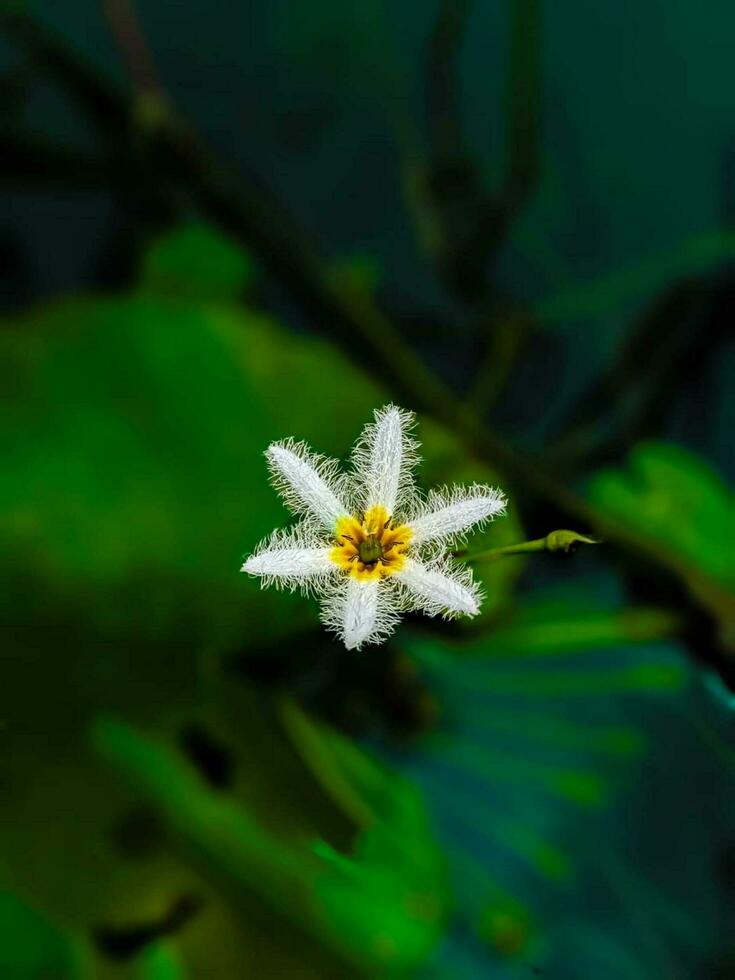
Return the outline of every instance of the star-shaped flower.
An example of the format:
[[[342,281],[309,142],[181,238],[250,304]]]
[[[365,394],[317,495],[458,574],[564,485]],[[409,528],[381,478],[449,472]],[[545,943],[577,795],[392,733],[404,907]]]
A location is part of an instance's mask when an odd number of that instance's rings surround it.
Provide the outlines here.
[[[401,612],[418,611],[447,618],[478,614],[482,595],[468,567],[451,559],[451,550],[468,530],[505,511],[506,498],[499,489],[477,484],[470,487],[438,488],[423,499],[413,482],[413,470],[419,459],[417,442],[411,437],[414,414],[390,405],[375,412],[375,421],[366,426],[353,451],[350,472],[341,474],[338,462],[311,453],[305,444],[291,439],[273,443],[266,451],[272,482],[292,511],[303,518],[293,528],[274,531],[245,562],[241,570],[262,578],[263,587],[271,584],[316,594],[322,601],[322,621],[351,649],[385,640],[394,630]]]

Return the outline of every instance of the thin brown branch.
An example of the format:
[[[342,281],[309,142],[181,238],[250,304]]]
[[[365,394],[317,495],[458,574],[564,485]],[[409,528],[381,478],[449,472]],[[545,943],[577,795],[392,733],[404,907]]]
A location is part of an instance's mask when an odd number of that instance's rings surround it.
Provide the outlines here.
[[[159,82],[150,48],[132,0],[100,0],[102,9],[120,53],[133,89],[140,99],[163,98],[163,91]]]
[[[97,68],[70,46],[63,43],[58,35],[28,14],[20,10],[4,9],[0,5],[0,26],[10,42],[19,45],[24,50],[39,73],[54,78],[98,130],[107,137],[113,135],[117,138],[127,127],[129,116],[128,106],[114,83],[99,72]]]
[[[535,187],[540,172],[542,101],[541,57],[542,51],[542,0],[508,0],[507,7],[509,19],[509,56],[504,108],[506,152],[503,197],[506,206],[513,214],[524,205]]]
[[[464,139],[461,115],[461,96],[459,90],[459,79],[458,64],[470,9],[470,0],[441,0],[428,42],[425,69],[425,86],[428,134],[432,155],[435,160],[450,160],[464,154]]]

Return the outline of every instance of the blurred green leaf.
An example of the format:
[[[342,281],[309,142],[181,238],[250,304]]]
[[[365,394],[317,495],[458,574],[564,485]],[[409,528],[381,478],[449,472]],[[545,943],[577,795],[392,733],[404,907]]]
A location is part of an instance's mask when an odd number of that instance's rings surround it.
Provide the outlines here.
[[[420,869],[423,875],[434,881],[441,879],[441,866],[433,839],[427,826],[423,802],[410,783],[397,777],[360,748],[333,729],[312,719],[292,701],[288,700],[282,704],[281,716],[292,740],[293,746],[334,800],[356,819],[359,826],[370,829],[359,849],[363,855],[371,853],[370,841],[377,842],[379,851],[386,850],[388,836],[381,837],[380,827],[388,829],[397,846],[389,861],[405,865],[404,872],[411,868]],[[349,787],[350,797],[345,796],[344,787]]]
[[[158,942],[146,949],[137,960],[138,972],[138,980],[185,980],[186,975],[175,947],[172,943]]]
[[[668,610],[645,606],[617,609],[597,608],[587,600],[584,604],[572,604],[568,600],[543,599],[529,601],[515,608],[510,620],[498,623],[486,639],[494,659],[539,657],[575,653],[582,655],[595,649],[663,639],[675,632],[679,624],[676,614]]]
[[[160,237],[144,255],[141,277],[141,287],[144,291],[194,301],[225,301],[238,299],[252,285],[255,274],[251,259],[242,249],[205,224],[190,223]]]
[[[238,572],[242,557],[266,532],[290,519],[268,482],[262,451],[272,439],[292,433],[306,437],[319,448],[346,450],[367,412],[380,398],[370,383],[348,369],[326,344],[289,337],[271,322],[252,314],[140,296],[110,300],[68,301],[8,326],[2,333],[7,402],[3,438],[7,453],[0,495],[2,506],[0,529],[5,554],[14,554],[11,594],[25,611],[43,618],[71,608],[79,628],[172,642],[176,636],[217,644],[298,628],[310,618],[305,601],[259,589]],[[337,414],[321,395],[323,375],[333,378],[341,409]]]
[[[343,857],[326,844],[320,844],[315,850],[331,869],[316,883],[326,916],[334,929],[343,939],[375,964],[396,974],[414,969],[427,958],[441,935],[444,917],[444,899],[432,880],[433,888],[427,888],[428,882],[406,868],[397,845],[409,827],[391,828],[381,824],[364,833],[357,857],[353,859]]]
[[[695,454],[673,444],[651,442],[640,445],[631,453],[627,470],[613,469],[600,473],[590,485],[590,496],[596,504],[633,526],[638,533],[657,538],[724,585],[735,586],[735,564],[732,547],[735,536],[735,496],[710,466]]]
[[[87,975],[84,968],[80,944],[74,939],[56,928],[39,913],[29,907],[10,891],[0,891],[0,976],[9,980],[80,980]]]
[[[295,750],[333,801],[361,828],[374,823],[376,801],[372,799],[376,785],[384,786],[385,782],[376,765],[360,750],[351,743],[326,727],[315,723],[291,699],[285,698],[281,703],[280,718]]]
[[[350,811],[355,812],[354,797],[360,798],[363,829],[357,840],[354,857],[341,854],[323,842],[316,844],[316,852],[326,860],[330,869],[316,884],[333,928],[356,948],[364,950],[393,971],[404,971],[423,961],[438,940],[446,912],[444,860],[429,828],[423,801],[415,786],[393,775],[336,732],[310,719],[291,703],[286,713],[297,751],[308,753],[315,775],[331,787],[351,786]],[[341,791],[336,798],[345,799]]]
[[[646,607],[628,609],[603,606],[595,590],[575,582],[523,599],[470,635],[437,636],[419,628],[404,630],[396,641],[440,700],[438,725],[407,752],[396,752],[402,771],[417,781],[432,804],[432,817],[444,842],[464,921],[501,957],[515,957],[524,972],[549,940],[549,922],[577,896],[585,893],[597,871],[579,842],[591,835],[594,854],[599,848],[599,827],[622,786],[630,786],[650,744],[650,721],[658,704],[666,711],[691,676],[681,652],[667,640],[678,625],[670,612]]]
[[[693,593],[720,617],[726,636],[735,641],[735,560],[732,555],[735,538],[735,495],[707,463],[693,453],[670,443],[649,442],[637,446],[630,455],[627,469],[608,469],[594,477],[589,489],[589,497],[599,507],[669,554]]]
[[[358,972],[385,968],[403,970],[416,965],[427,955],[436,940],[444,904],[441,859],[429,832],[422,803],[411,787],[385,774],[382,779],[390,782],[384,798],[392,802],[388,811],[378,814],[375,823],[358,837],[355,856],[342,855],[322,840],[310,851],[281,841],[220,795],[205,788],[189,768],[166,747],[120,723],[104,720],[95,725],[95,742],[100,752],[129,776],[156,807],[184,854],[209,880],[239,901],[255,892],[278,915]]]
[[[604,315],[625,303],[662,288],[681,277],[705,274],[735,257],[735,234],[727,230],[714,230],[689,238],[667,253],[642,259],[632,266],[569,288],[536,304],[535,311],[540,320],[548,324],[562,323],[569,320]]]

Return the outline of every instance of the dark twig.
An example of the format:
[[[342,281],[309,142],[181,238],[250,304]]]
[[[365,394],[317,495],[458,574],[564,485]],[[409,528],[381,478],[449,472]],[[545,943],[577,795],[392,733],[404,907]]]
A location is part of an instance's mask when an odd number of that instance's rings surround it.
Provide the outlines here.
[[[416,180],[422,180],[421,193],[412,193],[412,202],[417,213],[419,227],[433,229],[433,235],[421,237],[428,245],[440,277],[450,291],[467,306],[475,307],[483,303],[487,291],[486,270],[489,255],[494,251],[503,237],[504,227],[495,200],[484,185],[480,171],[466,144],[461,114],[459,64],[470,8],[470,0],[441,0],[427,44],[424,66],[424,82],[429,158],[424,174],[416,175]]]
[[[507,238],[512,221],[532,191],[539,173],[541,100],[540,43],[540,0],[507,0],[509,50],[504,109],[506,145],[503,183],[497,192],[487,186],[466,142],[461,115],[459,61],[470,12],[470,0],[442,0],[428,41],[424,70],[430,159],[419,194],[416,189],[418,178],[413,181],[411,198],[421,236],[435,262],[443,283],[469,309],[482,352],[472,400],[479,411],[486,409],[498,395],[528,335],[515,316],[497,316],[495,288],[488,268]]]
[[[129,120],[129,109],[114,83],[106,78],[86,59],[69,46],[62,43],[57,35],[28,14],[18,10],[0,8],[0,25],[10,41],[14,42],[24,49],[39,72],[54,78],[82,110],[99,133],[117,138],[126,130]]]
[[[159,83],[152,56],[132,0],[101,0],[101,5],[126,67],[128,76],[138,97],[142,99],[164,97]]]
[[[427,45],[425,77],[427,120],[429,143],[434,159],[446,161],[464,155],[465,144],[461,116],[461,98],[459,90],[458,63],[470,7],[470,0],[442,0]]]
[[[509,58],[505,97],[505,132],[506,150],[504,183],[502,196],[507,210],[514,214],[524,205],[535,187],[540,171],[542,109],[541,104],[542,87],[541,74],[541,39],[542,17],[541,0],[509,0],[507,7],[509,18]]]
[[[499,396],[524,345],[530,337],[535,327],[533,315],[527,307],[503,302],[498,309],[489,310],[483,318],[482,328],[477,333],[486,340],[477,359],[474,381],[467,398],[467,403],[482,419]]]
[[[722,290],[699,279],[686,279],[666,290],[634,324],[610,366],[587,390],[568,412],[568,418],[575,421],[563,439],[546,454],[549,464],[564,472],[605,462],[622,452],[632,441],[654,436],[661,431],[665,410],[675,396],[680,381],[682,364],[687,364],[689,374],[709,355],[729,327],[729,317],[720,315],[713,309]],[[732,286],[728,293],[728,306],[731,301]]]

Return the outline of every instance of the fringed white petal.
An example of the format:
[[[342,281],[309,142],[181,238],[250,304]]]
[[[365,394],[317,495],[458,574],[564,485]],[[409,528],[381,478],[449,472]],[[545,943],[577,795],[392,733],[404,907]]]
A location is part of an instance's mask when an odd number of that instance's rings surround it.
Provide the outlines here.
[[[347,592],[343,609],[343,639],[347,649],[359,649],[369,638],[374,631],[378,612],[378,582],[362,582],[351,578],[348,583]]]
[[[257,547],[253,555],[246,560],[240,571],[262,578],[261,584],[263,588],[272,585],[293,590],[298,587],[308,593],[323,594],[328,580],[337,574],[338,568],[330,559],[331,544],[323,541],[315,524],[309,521],[304,521],[289,530],[276,530]]]
[[[479,612],[482,595],[481,591],[473,579],[471,569],[460,566],[451,566],[447,560],[424,564],[415,560],[409,560],[403,570],[394,576],[404,593],[404,608],[422,611],[430,616],[443,615],[446,619],[459,615],[476,616]]]
[[[363,581],[349,577],[340,581],[323,604],[322,620],[329,629],[337,634],[347,648],[359,650],[363,645],[382,642],[392,633],[399,619],[392,597],[392,591],[386,588],[385,583],[377,581]]]
[[[469,487],[456,486],[431,491],[427,500],[417,515],[407,521],[413,532],[412,544],[417,545],[439,542],[445,543],[462,537],[468,530],[476,525],[481,525],[496,515],[503,513],[506,505],[506,497],[499,489],[484,485],[476,484]]]
[[[417,449],[419,444],[409,436],[415,421],[413,413],[400,409],[392,404],[375,411],[375,422],[367,424],[354,450],[352,458],[355,482],[360,486],[360,506],[366,510],[375,505],[383,505],[391,515],[412,503],[415,491],[411,472],[418,461]]]
[[[330,570],[331,561],[329,557],[330,548],[300,549],[293,548],[265,551],[246,560],[241,570],[253,575],[271,577],[300,579],[322,574]]]
[[[349,508],[341,497],[345,486],[345,478],[339,476],[339,464],[335,461],[313,454],[303,442],[286,440],[271,445],[266,452],[273,484],[291,510],[299,514],[312,515],[324,527],[332,530],[338,518],[348,513]]]

